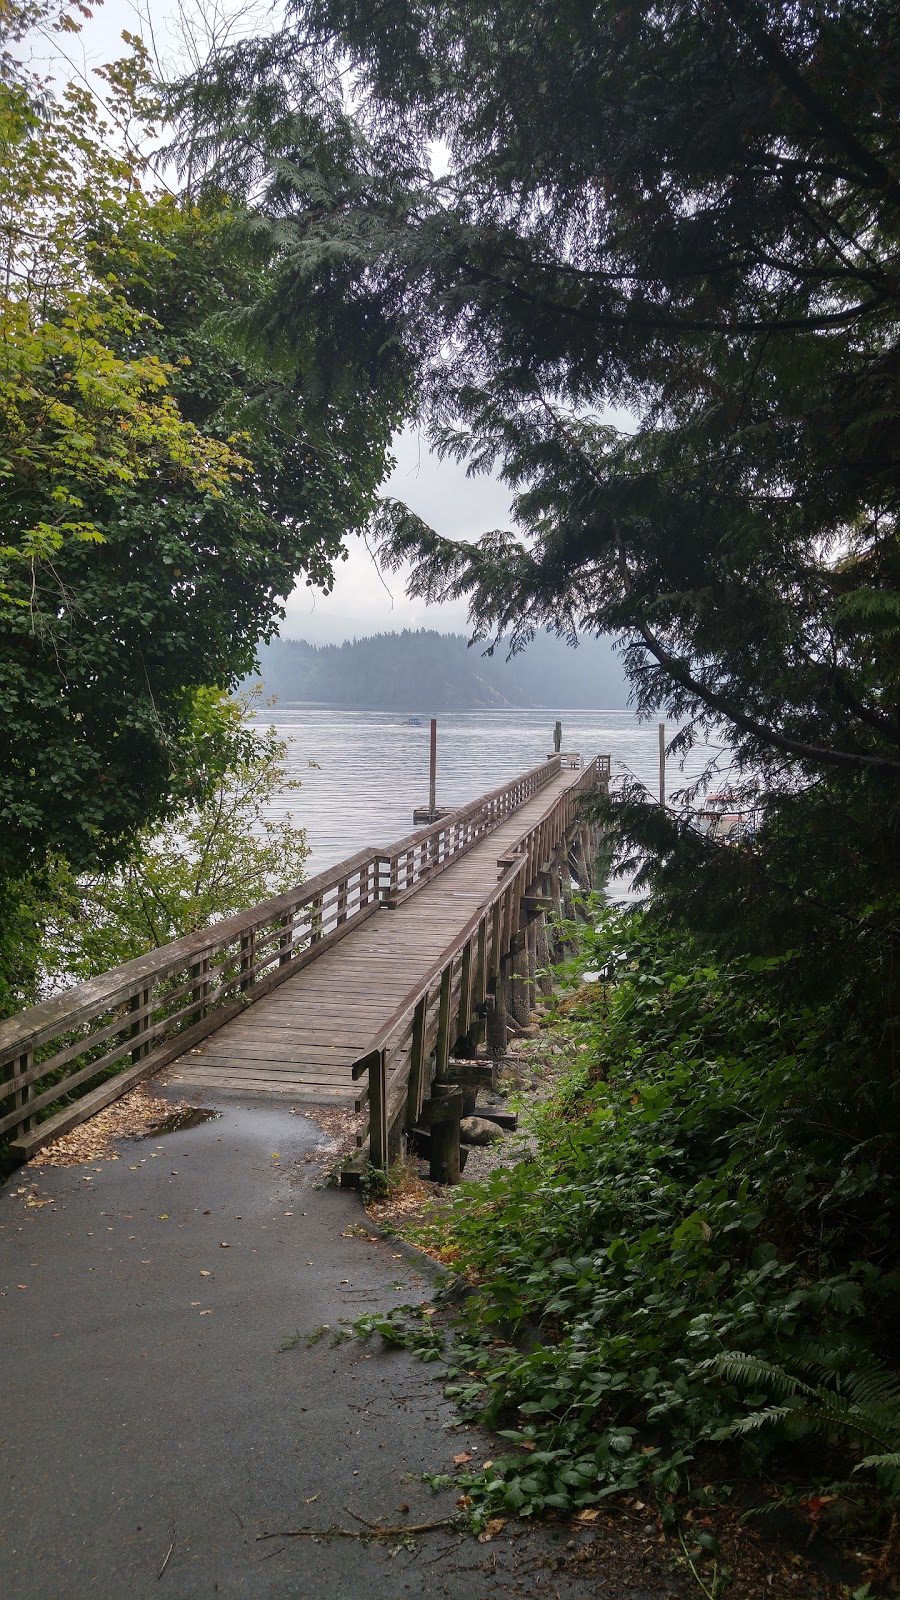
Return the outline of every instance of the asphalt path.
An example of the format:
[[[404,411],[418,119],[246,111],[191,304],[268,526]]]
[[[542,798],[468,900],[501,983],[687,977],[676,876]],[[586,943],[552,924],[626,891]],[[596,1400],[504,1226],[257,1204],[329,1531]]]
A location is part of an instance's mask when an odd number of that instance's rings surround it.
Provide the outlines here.
[[[578,1565],[583,1541],[564,1526],[534,1533],[512,1524],[487,1545],[447,1528],[379,1543],[350,1537],[287,1537],[302,1528],[366,1531],[365,1522],[401,1526],[454,1516],[455,1493],[433,1493],[422,1475],[452,1471],[456,1453],[483,1460],[490,1438],[457,1423],[431,1367],[374,1341],[338,1337],[360,1313],[429,1298],[434,1286],[428,1263],[391,1241],[372,1237],[358,1197],[321,1184],[317,1125],[286,1107],[219,1098],[220,1118],[186,1131],[118,1144],[119,1159],[61,1169],[22,1169],[0,1189],[0,1460],[0,1575],[5,1600],[191,1600],[213,1596],[319,1600],[401,1600],[414,1592],[470,1600],[501,1594],[659,1599],[677,1590],[660,1571],[639,1582],[613,1561],[602,1585]]]

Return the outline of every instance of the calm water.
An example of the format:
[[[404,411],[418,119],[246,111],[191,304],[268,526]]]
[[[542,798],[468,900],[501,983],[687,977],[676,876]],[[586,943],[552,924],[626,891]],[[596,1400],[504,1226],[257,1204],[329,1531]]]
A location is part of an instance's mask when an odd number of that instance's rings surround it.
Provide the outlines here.
[[[429,726],[407,727],[396,713],[278,708],[256,720],[275,726],[280,737],[288,741],[290,775],[303,786],[287,793],[272,814],[289,813],[306,831],[311,850],[307,873],[318,872],[367,845],[386,845],[412,831],[412,808],[428,803]],[[443,714],[438,721],[438,805],[462,805],[540,762],[553,747],[553,725],[557,715],[563,723],[563,750],[579,750],[583,756],[611,754],[613,778],[628,771],[658,793],[658,735],[656,722],[642,724],[628,711],[477,710]],[[700,774],[710,755],[724,747],[696,746],[682,768],[670,761],[667,782],[669,795]]]

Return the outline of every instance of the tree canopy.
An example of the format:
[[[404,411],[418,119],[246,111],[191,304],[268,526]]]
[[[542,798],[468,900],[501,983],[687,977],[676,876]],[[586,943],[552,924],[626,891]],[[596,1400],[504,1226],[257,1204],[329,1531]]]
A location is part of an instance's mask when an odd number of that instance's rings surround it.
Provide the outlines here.
[[[421,401],[438,447],[479,470],[496,469],[514,490],[515,529],[488,530],[476,543],[453,542],[392,501],[375,520],[387,564],[413,559],[413,592],[432,600],[468,595],[475,634],[523,642],[542,625],[616,634],[639,709],[661,707],[687,725],[681,744],[705,727],[724,728],[743,771],[747,802],[764,795],[766,824],[752,851],[714,852],[677,822],[629,799],[618,821],[653,851],[659,907],[667,882],[718,923],[740,940],[818,941],[822,915],[829,917],[838,952],[847,915],[884,979],[898,884],[893,838],[900,773],[900,591],[897,546],[898,18],[890,0],[785,5],[778,0],[636,6],[412,1],[372,9],[356,0],[297,0],[279,40],[221,61],[187,97],[195,120],[228,106],[205,150],[208,173],[245,179],[251,148],[258,206],[298,261],[366,260],[419,364]],[[295,98],[302,82],[339,124],[342,84],[352,79],[353,164],[315,194],[300,155],[310,146]],[[447,172],[434,175],[434,143],[442,143]],[[266,133],[264,103],[280,108]],[[220,134],[240,125],[245,143]]]
[[[405,404],[407,360],[382,316],[294,282],[301,332],[289,349],[237,336],[242,313],[263,288],[275,293],[281,269],[277,248],[268,238],[252,254],[237,247],[235,210],[221,197],[203,206],[155,187],[140,149],[141,130],[155,110],[144,56],[134,40],[132,56],[103,74],[104,113],[93,94],[70,86],[58,97],[7,58],[0,86],[0,235],[4,272],[0,306],[0,693],[4,706],[4,759],[0,767],[0,874],[13,877],[61,850],[77,870],[123,854],[134,830],[211,785],[242,744],[206,687],[230,688],[253,667],[257,639],[271,634],[298,573],[327,588],[346,531],[364,524],[383,473],[392,429]]]

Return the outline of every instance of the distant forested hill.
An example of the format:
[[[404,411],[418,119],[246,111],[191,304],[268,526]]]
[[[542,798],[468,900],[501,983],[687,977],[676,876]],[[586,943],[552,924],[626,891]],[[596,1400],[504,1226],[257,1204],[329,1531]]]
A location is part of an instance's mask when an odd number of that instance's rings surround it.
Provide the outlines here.
[[[379,634],[334,645],[315,646],[298,639],[280,639],[260,648],[261,675],[267,695],[275,695],[281,703],[302,702],[415,713],[482,707],[529,707],[588,708],[625,706],[627,696],[620,667],[607,641],[589,640],[574,650],[549,634],[541,634],[524,653],[507,663],[500,649],[493,657],[484,656],[482,646],[467,647],[466,637],[423,630]]]

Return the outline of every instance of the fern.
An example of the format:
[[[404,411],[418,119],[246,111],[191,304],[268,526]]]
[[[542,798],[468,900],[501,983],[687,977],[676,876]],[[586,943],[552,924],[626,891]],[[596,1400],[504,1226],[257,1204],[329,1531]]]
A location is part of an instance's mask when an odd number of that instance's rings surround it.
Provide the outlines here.
[[[734,1383],[751,1389],[768,1388],[785,1403],[750,1412],[717,1432],[716,1439],[742,1435],[770,1426],[781,1426],[788,1437],[810,1432],[849,1437],[857,1447],[864,1441],[881,1446],[879,1453],[865,1456],[852,1470],[870,1468],[892,1480],[900,1468],[900,1379],[883,1367],[868,1367],[861,1371],[845,1373],[835,1369],[837,1361],[849,1350],[829,1351],[818,1345],[806,1345],[792,1360],[793,1367],[826,1381],[808,1382],[798,1371],[737,1352],[726,1352],[703,1363],[701,1368]]]

